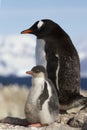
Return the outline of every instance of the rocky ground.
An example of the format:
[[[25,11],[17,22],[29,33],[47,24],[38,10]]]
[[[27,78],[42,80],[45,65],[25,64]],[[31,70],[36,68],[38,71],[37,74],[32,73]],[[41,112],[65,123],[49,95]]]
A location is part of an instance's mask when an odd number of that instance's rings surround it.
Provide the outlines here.
[[[48,126],[38,128],[34,127],[29,127],[15,126],[7,124],[5,124],[1,123],[0,126],[0,130],[81,130],[78,128],[74,128],[70,127],[67,125],[63,125],[56,123],[53,124]]]
[[[9,116],[23,118],[25,117],[24,112],[24,107],[25,103],[29,90],[27,87],[23,86],[20,87],[17,85],[4,86],[4,88],[1,84],[0,87],[0,119],[5,118],[3,117]],[[25,130],[81,130],[81,128],[76,128],[71,127],[65,123],[68,121],[68,120],[73,118],[74,117],[76,118],[74,119],[79,119],[80,123],[83,123],[83,117],[86,116],[87,118],[87,109],[85,113],[83,111],[79,113],[78,113],[75,115],[71,114],[67,114],[59,115],[58,118],[57,122],[48,126],[38,128],[34,127],[25,127],[12,125],[8,124],[0,123],[0,130],[20,130],[18,129]],[[87,92],[85,91],[81,91],[82,94],[86,96],[87,96]],[[77,121],[76,127],[77,127],[78,122]],[[86,130],[85,128],[84,130]]]
[[[0,89],[0,119],[1,119],[7,116],[20,117],[24,117],[24,107],[25,103],[28,93],[29,90],[28,89],[26,86],[22,86],[20,87],[17,85],[4,86],[4,88],[1,84]]]

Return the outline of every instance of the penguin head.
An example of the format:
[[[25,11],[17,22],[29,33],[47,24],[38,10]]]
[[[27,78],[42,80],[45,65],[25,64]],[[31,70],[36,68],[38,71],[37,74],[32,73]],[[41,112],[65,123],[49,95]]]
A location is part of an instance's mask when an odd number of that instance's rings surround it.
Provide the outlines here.
[[[39,78],[37,77],[45,78],[47,75],[47,73],[44,67],[40,65],[33,67],[31,70],[26,72],[26,74],[29,74],[33,76],[31,77],[33,77],[36,78],[34,77]]]
[[[23,34],[29,34],[27,33],[32,34],[33,34],[37,36],[38,38],[42,38],[48,35],[52,32],[54,32],[55,28],[59,26],[51,20],[45,19],[38,21],[33,24],[30,28],[25,30],[20,33]]]

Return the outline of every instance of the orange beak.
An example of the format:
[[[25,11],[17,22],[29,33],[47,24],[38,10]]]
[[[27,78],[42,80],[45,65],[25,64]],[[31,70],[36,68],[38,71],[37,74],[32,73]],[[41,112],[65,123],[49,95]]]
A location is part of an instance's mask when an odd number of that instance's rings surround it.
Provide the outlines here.
[[[26,74],[28,74],[32,75],[33,72],[31,71],[27,71]]]
[[[32,33],[32,30],[27,29],[27,30],[22,31],[21,34],[25,34]]]

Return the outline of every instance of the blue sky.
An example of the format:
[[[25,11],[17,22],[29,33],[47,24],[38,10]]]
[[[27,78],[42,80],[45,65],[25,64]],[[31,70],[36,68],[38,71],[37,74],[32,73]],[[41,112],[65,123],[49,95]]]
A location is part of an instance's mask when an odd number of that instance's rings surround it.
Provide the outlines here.
[[[41,19],[48,18],[53,20],[59,24],[71,37],[73,39],[75,39],[77,37],[87,37],[87,0],[71,0],[73,1],[68,0],[64,1],[66,0],[0,0],[0,35],[7,35],[14,34],[18,34],[23,30],[29,27],[36,21],[39,19]]]

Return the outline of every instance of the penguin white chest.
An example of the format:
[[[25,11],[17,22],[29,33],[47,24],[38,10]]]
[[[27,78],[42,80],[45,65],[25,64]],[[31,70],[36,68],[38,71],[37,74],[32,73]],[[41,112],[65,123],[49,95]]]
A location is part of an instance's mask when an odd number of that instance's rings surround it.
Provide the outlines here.
[[[49,105],[48,105],[51,97],[52,95],[51,89],[50,85],[46,82],[47,83],[47,87],[48,95],[49,95],[47,99],[45,101],[42,106],[42,110],[39,111],[39,117],[42,124],[49,124],[53,122],[54,120],[52,116],[49,111]]]
[[[46,63],[47,65],[46,59],[45,46],[45,41],[42,39],[37,39],[36,46],[35,54],[36,56],[36,65],[43,65],[46,69]]]
[[[34,80],[32,84],[32,88],[31,86],[28,97],[28,103],[34,105],[35,106],[37,102],[37,100],[41,93],[44,87],[43,84],[44,86],[44,82],[43,78],[38,78],[34,79]]]
[[[33,123],[31,122],[35,123],[39,121],[38,112],[37,104],[38,98],[40,95],[43,88],[42,82],[43,84],[43,79],[39,78],[41,79],[36,78],[38,79],[34,79],[33,84],[32,82],[32,87],[30,88],[27,100],[25,106],[25,113],[26,117],[29,121],[29,122]]]

